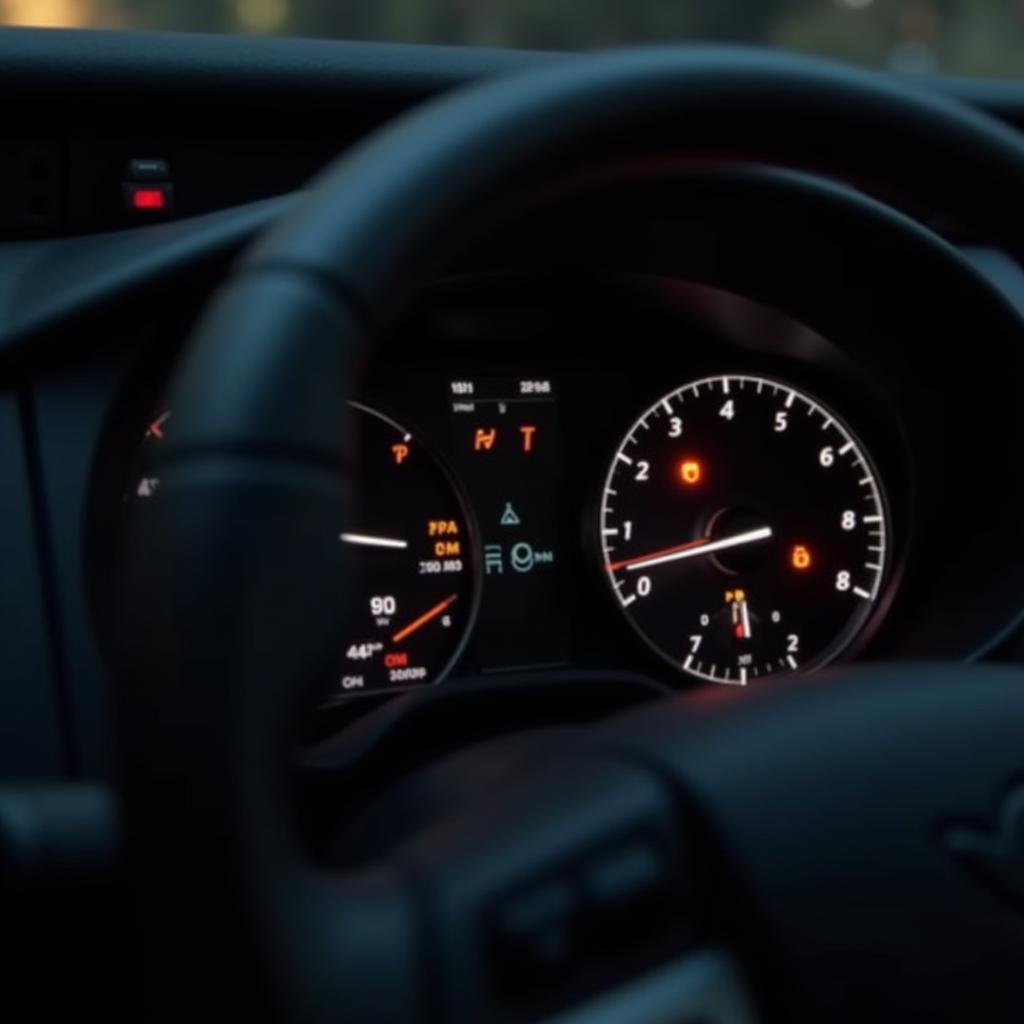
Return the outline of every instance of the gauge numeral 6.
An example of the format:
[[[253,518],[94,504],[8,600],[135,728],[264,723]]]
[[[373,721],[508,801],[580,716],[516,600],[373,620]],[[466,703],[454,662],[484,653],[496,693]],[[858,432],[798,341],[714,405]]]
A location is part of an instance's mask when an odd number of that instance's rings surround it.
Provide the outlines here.
[[[833,448],[831,446],[827,446],[822,448],[819,454],[819,462],[822,467],[831,467],[835,461],[835,456]]]

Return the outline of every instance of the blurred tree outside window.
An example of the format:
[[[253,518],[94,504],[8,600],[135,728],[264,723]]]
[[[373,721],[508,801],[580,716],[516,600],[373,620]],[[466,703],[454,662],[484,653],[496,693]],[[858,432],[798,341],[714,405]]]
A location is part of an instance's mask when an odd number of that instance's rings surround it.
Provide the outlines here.
[[[443,44],[578,50],[645,42],[696,41],[742,42],[817,53],[900,71],[1024,76],[1024,0],[0,0],[0,24],[269,34]]]

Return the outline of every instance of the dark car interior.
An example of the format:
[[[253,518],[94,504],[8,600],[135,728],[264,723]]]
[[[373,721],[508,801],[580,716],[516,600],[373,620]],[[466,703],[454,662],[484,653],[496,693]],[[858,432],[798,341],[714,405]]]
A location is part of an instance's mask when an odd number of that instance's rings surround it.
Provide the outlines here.
[[[662,45],[584,54],[354,42],[0,28],[0,81],[7,97],[0,148],[0,879],[6,1019],[553,1024],[1020,1021],[1024,931],[1024,431],[1024,221],[1024,80],[912,76],[753,47]]]

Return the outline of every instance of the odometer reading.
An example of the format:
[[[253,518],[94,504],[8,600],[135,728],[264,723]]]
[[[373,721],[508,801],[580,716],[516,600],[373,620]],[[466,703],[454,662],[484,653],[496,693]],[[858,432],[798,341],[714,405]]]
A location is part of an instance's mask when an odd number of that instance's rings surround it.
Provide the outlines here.
[[[656,402],[634,424],[612,459],[601,502],[600,529],[605,572],[627,618],[652,648],[675,667],[703,679],[742,685],[767,674],[817,668],[838,656],[861,631],[876,607],[886,577],[888,527],[886,506],[878,476],[861,444],[837,417],[813,398],[780,381],[750,376],[718,376],[692,382]]]

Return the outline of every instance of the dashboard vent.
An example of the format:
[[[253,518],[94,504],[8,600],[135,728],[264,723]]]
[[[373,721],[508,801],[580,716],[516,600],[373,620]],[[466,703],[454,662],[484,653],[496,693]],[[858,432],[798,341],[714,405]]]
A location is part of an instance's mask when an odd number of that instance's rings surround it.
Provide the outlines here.
[[[60,171],[58,145],[50,143],[0,143],[0,234],[7,236],[21,236],[52,231],[60,223]]]

